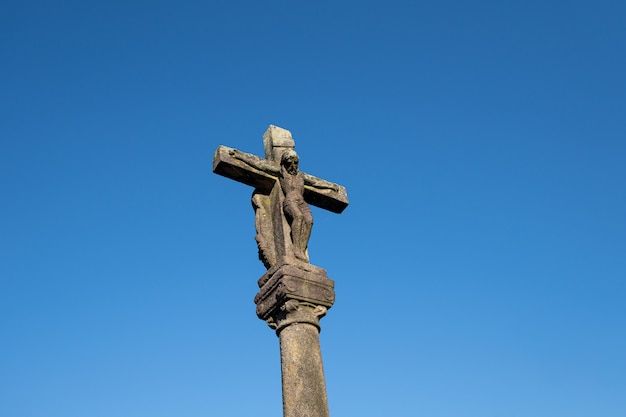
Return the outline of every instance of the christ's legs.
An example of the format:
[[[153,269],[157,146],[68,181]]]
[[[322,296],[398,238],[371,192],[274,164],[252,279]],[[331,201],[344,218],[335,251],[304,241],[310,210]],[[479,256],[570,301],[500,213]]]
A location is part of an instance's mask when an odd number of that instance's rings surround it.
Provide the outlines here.
[[[311,233],[313,224],[313,219],[311,211],[307,204],[303,200],[298,206],[302,215],[302,220],[300,238],[299,245],[302,252],[306,259],[306,251]]]
[[[290,224],[291,230],[291,236],[295,257],[304,261],[308,261],[305,253],[312,226],[312,216],[310,210],[307,205],[303,201],[304,207],[300,204],[292,202],[286,202],[284,209],[285,216]]]

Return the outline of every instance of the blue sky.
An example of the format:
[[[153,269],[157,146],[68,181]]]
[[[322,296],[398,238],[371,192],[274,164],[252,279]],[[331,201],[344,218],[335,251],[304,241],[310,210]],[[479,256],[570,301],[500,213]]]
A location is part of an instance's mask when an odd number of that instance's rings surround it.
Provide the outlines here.
[[[626,5],[620,1],[327,2],[173,1],[46,2],[4,1],[0,8],[0,276],[0,415],[9,417],[244,416],[281,414],[278,338],[255,316],[253,299],[264,268],[257,258],[249,187],[210,173],[212,154],[220,143],[262,156],[262,134],[270,123],[292,130],[303,171],[346,186],[351,204],[341,216],[314,208],[315,225],[309,247],[312,263],[325,268],[336,283],[337,302],[322,323],[321,339],[331,415],[371,417],[623,417],[626,413],[626,228]]]

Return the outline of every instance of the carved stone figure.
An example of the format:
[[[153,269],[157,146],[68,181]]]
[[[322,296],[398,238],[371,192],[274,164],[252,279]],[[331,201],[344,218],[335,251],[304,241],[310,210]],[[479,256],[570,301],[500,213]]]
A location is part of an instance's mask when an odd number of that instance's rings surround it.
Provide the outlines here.
[[[280,184],[284,196],[283,209],[284,214],[290,226],[291,232],[291,239],[294,249],[294,253],[295,257],[303,261],[307,262],[308,258],[306,254],[307,246],[311,234],[313,223],[313,218],[308,205],[304,200],[304,179],[302,173],[298,171],[299,159],[297,153],[292,150],[287,150],[282,154],[281,161],[281,167]]]
[[[252,203],[255,213],[256,240],[259,248],[259,258],[268,269],[277,264],[284,258],[291,258],[304,262],[309,262],[307,247],[313,224],[313,218],[308,203],[335,212],[340,213],[348,204],[345,188],[299,171],[299,158],[294,149],[295,145],[289,131],[271,125],[264,137],[266,159],[220,145],[214,156],[214,172],[255,187],[252,199]]]

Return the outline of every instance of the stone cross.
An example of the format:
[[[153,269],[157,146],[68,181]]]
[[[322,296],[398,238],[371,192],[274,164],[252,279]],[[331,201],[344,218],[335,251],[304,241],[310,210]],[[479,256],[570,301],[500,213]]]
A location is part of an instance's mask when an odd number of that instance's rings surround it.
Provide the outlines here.
[[[299,157],[294,150],[295,144],[289,131],[270,124],[263,137],[265,154],[263,158],[220,145],[215,153],[213,161],[213,172],[254,187],[252,202],[255,213],[256,240],[259,248],[259,257],[268,270],[258,281],[260,291],[255,297],[257,315],[276,331],[280,341],[284,417],[328,417],[329,415],[319,340],[320,320],[335,301],[334,282],[327,277],[325,270],[309,263],[307,246],[313,222],[307,203],[339,214],[349,205],[345,187],[309,175],[298,170]]]

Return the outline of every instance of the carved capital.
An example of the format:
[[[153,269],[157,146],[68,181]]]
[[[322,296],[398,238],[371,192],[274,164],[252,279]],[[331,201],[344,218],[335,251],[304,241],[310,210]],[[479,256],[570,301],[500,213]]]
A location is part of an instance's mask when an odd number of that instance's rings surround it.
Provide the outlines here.
[[[283,259],[281,263],[267,271],[259,281],[260,290],[254,300],[257,306],[256,311],[259,318],[266,321],[270,327],[279,332],[288,325],[295,323],[309,323],[320,329],[319,319],[325,315],[327,311],[333,304],[335,299],[334,288],[334,282],[326,276],[326,272],[321,268],[292,259]]]
[[[274,312],[271,328],[275,329],[278,335],[281,330],[294,323],[307,323],[316,327],[319,332],[320,328],[319,320],[327,313],[327,308],[323,306],[295,300],[291,299],[284,303],[279,309]]]

